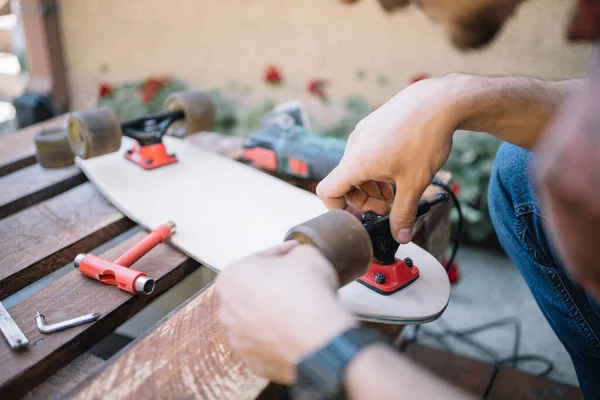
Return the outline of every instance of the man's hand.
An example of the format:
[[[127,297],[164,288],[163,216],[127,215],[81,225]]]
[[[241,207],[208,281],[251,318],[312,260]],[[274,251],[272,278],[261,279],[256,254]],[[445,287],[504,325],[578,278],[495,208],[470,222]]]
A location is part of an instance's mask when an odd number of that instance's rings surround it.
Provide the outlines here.
[[[600,102],[597,91],[593,94],[589,87],[584,87],[571,97],[559,111],[537,150],[539,157],[536,174],[545,213],[549,221],[548,229],[559,254],[577,281],[600,300],[600,242],[598,238],[600,234],[600,130]]]
[[[341,163],[317,186],[317,194],[329,209],[345,209],[356,214],[372,211],[382,215],[391,212],[391,226],[394,237],[399,243],[408,243],[411,239],[418,202],[437,171],[441,168],[449,156],[454,132],[465,117],[461,103],[470,77],[465,75],[451,75],[441,78],[422,80],[408,87],[360,122],[350,136]],[[391,184],[396,184],[396,194],[394,198]]]
[[[216,279],[216,290],[220,300],[219,317],[227,332],[228,338],[233,350],[246,364],[256,374],[280,383],[289,384],[295,382],[295,364],[306,354],[324,345],[336,335],[356,324],[354,318],[341,305],[335,297],[339,284],[335,271],[327,259],[314,247],[291,241],[279,246],[243,259],[225,269]]]

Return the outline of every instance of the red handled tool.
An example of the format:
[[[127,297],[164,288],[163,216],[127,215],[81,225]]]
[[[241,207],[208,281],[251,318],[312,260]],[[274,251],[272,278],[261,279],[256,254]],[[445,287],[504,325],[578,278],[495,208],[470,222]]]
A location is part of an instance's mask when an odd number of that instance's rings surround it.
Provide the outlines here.
[[[138,294],[142,293],[148,295],[152,293],[155,285],[155,281],[142,272],[129,268],[132,265],[157,245],[169,239],[175,231],[175,225],[172,221],[167,223],[156,228],[143,239],[123,254],[113,262],[108,261],[91,254],[79,254],[74,261],[75,267],[79,268],[82,274],[107,284],[116,286],[123,290],[134,294]]]

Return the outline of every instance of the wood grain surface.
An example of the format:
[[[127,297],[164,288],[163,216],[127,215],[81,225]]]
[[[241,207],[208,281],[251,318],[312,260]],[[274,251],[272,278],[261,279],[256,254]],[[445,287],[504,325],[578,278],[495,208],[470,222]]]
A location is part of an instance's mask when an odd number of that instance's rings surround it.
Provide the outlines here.
[[[93,373],[100,369],[104,362],[101,358],[85,353],[73,361],[22,397],[22,400],[58,400],[63,399],[65,395],[79,384],[84,381]]]
[[[576,387],[551,380],[547,378],[534,376],[520,371],[502,367],[499,369],[491,386],[486,399],[491,400],[529,400],[533,399],[548,400],[582,400],[583,396],[580,390]]]
[[[0,139],[0,177],[17,170],[36,163],[35,155],[36,151],[33,139],[36,133],[43,129],[59,127],[65,125],[67,117],[65,114],[37,124],[33,125],[17,131]]]
[[[119,326],[151,301],[199,267],[196,262],[166,244],[160,244],[136,263],[133,268],[144,272],[156,280],[156,287],[151,296],[134,295],[86,277],[74,270],[10,309],[8,311],[30,341],[30,346],[22,352],[14,352],[6,346],[0,346],[0,359],[3,363],[0,369],[0,398],[12,398],[23,394],[85,351]],[[60,321],[92,312],[98,312],[103,315],[98,321],[51,334],[44,334],[39,331],[35,322],[35,315],[37,311],[41,312],[49,323]],[[141,231],[99,256],[110,260],[114,260],[148,233]]]
[[[94,188],[90,183],[86,183],[51,199],[28,208],[1,220],[0,231],[0,300],[53,271],[72,261],[77,254],[88,251],[120,233],[132,227],[133,223],[106,201]]]
[[[135,399],[148,398],[253,399],[266,387],[268,381],[255,375],[229,350],[223,329],[216,319],[218,301],[212,284],[193,297],[168,316],[150,332],[124,349],[103,369],[95,376],[75,390],[71,399]]]
[[[86,180],[85,176],[76,166],[54,169],[45,169],[38,164],[34,164],[4,176],[0,178],[0,219],[19,211],[27,207],[52,197],[85,182]]]

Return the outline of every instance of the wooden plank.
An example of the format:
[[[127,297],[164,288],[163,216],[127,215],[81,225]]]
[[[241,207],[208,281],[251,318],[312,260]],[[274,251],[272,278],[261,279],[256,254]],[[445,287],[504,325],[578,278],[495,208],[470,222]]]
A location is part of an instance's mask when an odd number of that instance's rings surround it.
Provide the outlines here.
[[[18,397],[87,350],[154,299],[199,267],[197,263],[166,244],[160,244],[135,264],[136,269],[145,272],[156,280],[156,290],[149,296],[136,296],[86,277],[74,270],[22,302],[9,309],[10,314],[23,331],[30,341],[30,345],[24,352],[13,352],[6,346],[0,346],[0,359],[2,363],[0,370],[0,398],[11,398]],[[100,312],[102,317],[94,323],[51,334],[43,334],[37,329],[34,317],[36,311],[43,313],[49,323],[59,321],[92,312]],[[148,233],[140,231],[118,245],[103,253],[101,256],[112,261]]]
[[[48,199],[72,188],[86,181],[84,174],[75,166],[65,168],[53,169],[45,169],[38,164],[34,164],[0,178],[0,217],[3,218],[7,216],[39,202]]]
[[[71,190],[39,204],[0,220],[0,255],[0,300],[73,260],[78,253],[89,251],[118,234],[132,227],[133,223],[106,201],[94,188],[90,183],[86,183]]]
[[[101,358],[85,353],[57,372],[45,381],[27,393],[22,399],[25,400],[59,400],[64,398],[67,393],[90,376],[93,373],[100,369],[104,362]]]
[[[530,400],[534,399],[555,400],[578,400],[583,399],[581,391],[576,387],[551,380],[547,378],[534,376],[521,371],[505,368],[500,368],[493,382],[490,390],[487,399],[492,400]]]
[[[494,367],[490,364],[488,364],[442,350],[432,348],[418,344],[411,344],[403,353],[417,363],[451,384],[459,387],[479,398],[482,398],[494,374]]]
[[[267,385],[268,381],[255,375],[229,350],[223,328],[217,321],[218,300],[214,293],[214,286],[211,284],[174,311],[152,330],[143,337],[133,342],[108,363],[98,374],[75,390],[72,398],[77,399],[105,398],[110,399],[170,398],[234,399],[254,399]]]
[[[36,163],[35,153],[36,155],[35,145],[33,139],[35,135],[39,130],[44,129],[65,126],[67,115],[62,115],[52,119],[18,130],[11,134],[0,138],[0,176],[5,175],[17,170]]]

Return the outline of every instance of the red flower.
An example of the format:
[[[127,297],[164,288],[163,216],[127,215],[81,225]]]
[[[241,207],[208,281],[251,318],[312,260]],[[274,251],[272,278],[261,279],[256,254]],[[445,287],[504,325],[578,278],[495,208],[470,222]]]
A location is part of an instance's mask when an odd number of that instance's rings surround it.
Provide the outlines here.
[[[109,83],[103,82],[99,84],[98,91],[98,96],[99,98],[103,98],[109,96],[113,94],[113,90],[112,86]]]
[[[421,73],[414,76],[410,79],[411,81],[411,83],[415,83],[421,80],[427,79],[431,77],[429,75],[425,73]]]
[[[325,88],[329,85],[329,81],[322,79],[313,79],[308,82],[307,89],[309,93],[318,97],[323,101],[327,100],[327,95],[325,92]]]
[[[274,65],[270,65],[265,69],[264,76],[264,80],[268,83],[274,85],[278,85],[282,83],[283,79],[281,71],[275,66]]]
[[[154,95],[168,84],[168,78],[156,78],[152,77],[145,80],[143,84],[141,90],[142,88],[142,102],[145,104],[149,104],[154,97]]]

